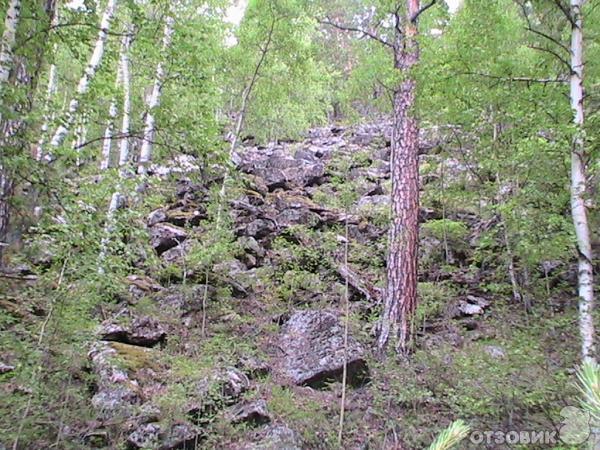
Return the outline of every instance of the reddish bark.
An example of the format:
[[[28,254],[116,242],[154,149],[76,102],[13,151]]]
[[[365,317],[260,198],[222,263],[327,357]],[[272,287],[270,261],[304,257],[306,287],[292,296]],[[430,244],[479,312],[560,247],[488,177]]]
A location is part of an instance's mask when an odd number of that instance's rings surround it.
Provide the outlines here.
[[[411,323],[417,303],[418,220],[419,204],[418,125],[414,110],[416,87],[416,83],[410,72],[419,60],[419,48],[416,40],[417,26],[414,20],[420,9],[420,0],[407,0],[407,15],[404,20],[404,34],[397,34],[394,46],[395,66],[403,75],[403,80],[394,94],[394,108],[391,165],[392,190],[391,197],[392,218],[389,237],[387,268],[387,283],[383,313],[380,324],[378,346],[382,352],[391,340],[396,350],[404,355],[408,352],[410,340]]]

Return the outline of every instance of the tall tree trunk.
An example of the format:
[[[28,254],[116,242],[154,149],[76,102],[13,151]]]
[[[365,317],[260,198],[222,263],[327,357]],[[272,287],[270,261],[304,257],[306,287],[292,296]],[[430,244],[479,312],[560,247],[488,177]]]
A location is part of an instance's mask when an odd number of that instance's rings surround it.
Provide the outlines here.
[[[78,167],[82,165],[83,163],[81,156],[81,151],[86,141],[87,137],[87,130],[88,118],[86,114],[81,114],[77,120],[77,124],[75,128],[74,137],[72,143],[72,147],[76,154],[76,166]]]
[[[110,242],[111,236],[114,231],[116,224],[116,220],[115,216],[117,211],[120,207],[122,202],[122,197],[119,191],[115,191],[112,195],[108,210],[106,221],[103,232],[103,236],[101,241],[100,248],[97,271],[100,274],[104,274],[105,270],[104,263],[108,254],[108,246]]]
[[[113,136],[114,126],[114,122],[117,116],[117,110],[116,99],[112,98],[109,108],[109,115],[105,129],[103,142],[102,149],[102,155],[100,167],[100,170],[106,170],[109,168],[110,164],[111,153]]]
[[[574,112],[575,135],[573,139],[571,154],[571,206],[577,241],[578,255],[578,284],[581,343],[581,355],[584,362],[595,360],[593,309],[594,302],[592,253],[589,227],[585,200],[587,184],[586,173],[586,164],[587,156],[584,139],[584,89],[583,28],[583,16],[582,7],[585,0],[571,0],[571,18],[572,22],[571,47],[571,66],[570,95],[571,105]]]
[[[44,158],[43,149],[46,143],[50,124],[55,119],[55,112],[52,107],[53,98],[57,92],[58,82],[58,72],[57,65],[53,62],[50,66],[48,73],[48,83],[44,105],[44,112],[43,123],[41,127],[41,135],[35,153],[35,159],[40,161]],[[52,21],[52,26],[58,26],[59,15],[57,10]],[[55,58],[58,50],[58,45],[54,44],[53,49],[54,56]]]
[[[133,26],[126,26],[124,38],[123,36],[117,79],[117,87],[122,83],[123,87],[123,108],[122,127],[123,137],[121,142],[119,159],[120,173],[120,178],[124,178],[125,174],[123,166],[127,163],[128,157],[128,138],[131,107],[130,86],[129,56],[128,54],[131,42],[133,30]],[[98,274],[105,274],[104,263],[108,253],[108,248],[112,234],[116,225],[116,213],[123,203],[124,197],[120,192],[122,186],[120,180],[114,193],[112,194],[107,214],[106,223],[104,229],[104,234],[101,241],[98,265]],[[113,103],[114,107],[116,111],[116,104]],[[109,140],[112,140],[112,136],[109,136]]]
[[[129,159],[129,139],[131,115],[131,79],[129,53],[131,44],[133,37],[133,28],[130,24],[126,29],[123,39],[121,58],[120,58],[123,95],[122,117],[121,130],[122,135],[119,148],[119,165],[121,177],[125,176],[125,167]]]
[[[391,204],[392,221],[389,236],[387,268],[387,284],[384,303],[384,309],[379,328],[378,349],[383,352],[391,340],[397,352],[404,354],[408,353],[411,335],[411,323],[417,302],[418,217],[419,207],[418,126],[414,111],[416,84],[410,72],[419,59],[416,20],[420,10],[420,0],[407,0],[407,15],[404,21],[404,33],[396,36],[394,47],[396,69],[402,72],[404,78],[395,92],[393,97],[394,109],[391,157],[391,175],[392,181]]]
[[[50,122],[54,119],[55,115],[51,108],[52,100],[57,91],[58,83],[57,65],[52,64],[49,69],[47,95],[43,123],[41,127],[41,136],[36,149],[35,159],[40,161],[44,158],[43,149],[46,142]]]
[[[143,140],[141,148],[138,169],[138,174],[144,175],[147,171],[147,167],[151,161],[152,157],[153,144],[155,133],[155,109],[159,106],[162,88],[165,78],[164,62],[160,61],[157,66],[155,79],[152,92],[148,104],[148,110],[146,116]],[[166,52],[171,45],[174,29],[174,18],[170,16],[166,17],[162,48]]]
[[[123,84],[123,100],[124,106],[122,127],[127,129],[123,133],[129,133],[129,125],[131,104],[130,93],[130,82],[128,54],[129,49],[131,26],[126,26],[123,31],[123,36],[121,48],[117,65],[117,73],[115,83],[115,89],[116,93]],[[116,94],[111,101],[109,108],[109,115],[105,129],[101,162],[100,169],[104,170],[109,169],[113,139],[114,124],[118,113]],[[127,160],[128,146],[127,138],[122,138],[125,143],[126,150],[125,161]],[[127,77],[127,83],[125,83],[125,77]],[[121,161],[121,155],[118,160]]]
[[[111,21],[115,13],[117,0],[109,0],[101,20],[100,30],[90,59],[82,77],[79,82],[75,96],[71,101],[66,115],[62,123],[55,132],[51,141],[51,146],[55,148],[61,145],[68,134],[75,120],[76,115],[79,109],[80,97],[86,93],[89,89],[90,84],[96,73],[102,61]]]
[[[16,40],[16,35],[21,13],[21,0],[10,0],[9,2],[4,25],[4,30],[0,47],[0,91],[8,80],[13,63],[13,51]]]
[[[3,248],[7,245],[11,211],[10,204],[14,190],[14,175],[11,168],[5,163],[14,154],[18,154],[29,151],[28,141],[21,138],[26,128],[26,122],[24,118],[30,110],[33,103],[33,94],[36,88],[38,76],[45,52],[48,27],[51,23],[55,12],[56,4],[55,0],[44,0],[39,3],[40,7],[45,13],[44,19],[37,22],[30,30],[26,30],[27,41],[31,41],[33,48],[29,58],[17,57],[13,54],[21,13],[21,2],[17,0],[10,0],[0,49],[0,93],[4,93],[5,87],[9,84],[26,92],[26,100],[8,105],[3,98],[0,107],[3,113],[10,109],[13,114],[14,118],[8,118],[0,112],[0,265],[2,261]]]
[[[20,17],[21,7],[20,0],[10,0],[5,19],[4,30],[0,47],[0,94],[4,94],[4,88],[9,78],[10,72],[13,65],[13,51],[16,39],[16,33]],[[0,157],[0,259],[3,252],[3,247],[8,244],[5,242],[8,230],[10,214],[10,202],[13,192],[13,182],[7,170]],[[0,103],[0,121],[3,117],[4,101]]]

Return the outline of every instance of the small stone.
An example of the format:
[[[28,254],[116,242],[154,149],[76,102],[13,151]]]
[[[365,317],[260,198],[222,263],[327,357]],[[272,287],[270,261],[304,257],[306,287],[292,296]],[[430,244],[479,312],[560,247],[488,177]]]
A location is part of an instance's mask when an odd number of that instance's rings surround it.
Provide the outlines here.
[[[170,450],[181,448],[193,448],[188,446],[194,445],[199,439],[201,434],[200,430],[196,427],[190,424],[182,423],[173,425],[169,430],[163,432],[163,427],[157,423],[147,423],[140,426],[128,436],[127,442],[132,447],[138,449],[147,449]]]
[[[244,447],[244,450],[302,450],[304,447],[302,439],[298,433],[284,425],[274,425],[269,427],[264,437],[260,442]]]
[[[472,304],[462,301],[461,301],[459,305],[459,310],[462,315],[468,316],[479,315],[483,314],[484,310],[483,309],[480,305]]]
[[[151,227],[159,223],[168,221],[167,220],[167,215],[164,209],[160,208],[151,212],[148,216],[147,220],[147,224],[150,228]]]
[[[267,423],[271,421],[271,417],[268,411],[266,401],[261,399],[256,401],[243,403],[239,405],[234,406],[227,411],[226,415],[229,421],[235,424],[244,422],[254,426],[256,426]]]
[[[184,229],[168,223],[159,223],[150,228],[151,241],[151,245],[159,255],[183,242],[188,238],[187,233]]]
[[[503,348],[498,346],[489,345],[484,347],[485,352],[491,357],[494,359],[502,359],[506,357],[506,353],[504,349]]]
[[[0,375],[5,374],[11,372],[15,370],[15,366],[7,364],[3,362],[0,362]]]

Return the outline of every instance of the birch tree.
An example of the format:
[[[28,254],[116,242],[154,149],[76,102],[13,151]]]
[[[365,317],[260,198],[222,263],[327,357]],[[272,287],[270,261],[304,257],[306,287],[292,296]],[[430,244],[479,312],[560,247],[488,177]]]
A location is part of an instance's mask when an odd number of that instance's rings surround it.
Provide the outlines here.
[[[19,138],[19,134],[23,132],[27,125],[25,117],[31,110],[33,106],[33,95],[37,86],[38,76],[37,68],[42,64],[45,53],[49,27],[55,14],[56,4],[55,0],[42,0],[22,5],[19,0],[10,0],[5,19],[5,25],[0,46],[0,92],[2,99],[0,106],[0,259],[4,247],[8,245],[7,240],[10,218],[10,206],[15,186],[14,175],[15,167],[11,167],[12,156],[20,156],[29,150],[28,143],[24,140]],[[21,10],[22,6],[37,8],[42,12],[40,20],[30,21],[28,17],[24,19],[33,38],[22,45],[30,48],[32,56],[25,57],[21,56],[16,61],[14,53],[17,34],[21,26]],[[21,99],[8,103],[6,96],[6,88],[10,86],[25,93],[25,100]],[[9,109],[14,117],[6,117]]]
[[[2,42],[0,48],[0,89],[3,90],[4,84],[8,81],[13,61],[13,50],[15,45],[17,29],[20,20],[21,12],[21,0],[10,0],[7,9],[4,25],[4,29],[2,37]]]
[[[63,143],[71,128],[75,120],[76,115],[79,110],[80,104],[80,97],[89,91],[90,84],[102,62],[111,22],[116,10],[117,0],[108,0],[106,8],[101,19],[100,28],[94,47],[94,49],[83,75],[79,81],[74,98],[70,101],[67,113],[53,135],[50,145],[55,148],[59,147]]]
[[[131,81],[129,53],[133,37],[133,26],[130,25],[126,27],[126,33],[123,39],[121,56],[120,54],[121,75],[123,99],[122,110],[121,139],[119,149],[119,159],[118,163],[121,177],[125,175],[125,167],[129,159],[129,139],[131,116]]]
[[[56,94],[58,86],[58,69],[54,60],[50,65],[48,72],[48,82],[46,92],[46,97],[44,101],[44,111],[43,122],[40,131],[41,135],[36,149],[35,158],[36,160],[41,161],[43,157],[43,149],[46,143],[50,124],[55,118],[55,112],[52,106],[52,101]],[[52,21],[52,26],[54,27],[58,25],[59,15],[57,11]],[[55,58],[58,50],[58,44],[53,44],[53,52]]]
[[[119,61],[119,65],[117,77],[117,88],[121,83],[123,87],[122,135],[121,139],[119,159],[120,177],[123,178],[125,173],[123,166],[128,162],[128,139],[131,109],[129,53],[133,30],[132,26],[127,26],[122,41],[122,46]],[[116,213],[123,203],[123,199],[121,182],[119,182],[114,193],[112,194],[107,213],[106,222],[100,247],[98,267],[98,273],[101,274],[105,273],[104,262],[108,253],[108,248],[116,223]],[[101,169],[107,169],[110,155],[110,143],[107,151],[103,153],[103,157]],[[112,120],[105,132],[105,146],[107,141],[112,142]],[[116,101],[111,102],[111,116],[113,120],[116,116]]]
[[[8,80],[13,61],[13,49],[15,44],[17,27],[19,22],[21,7],[20,0],[10,0],[5,18],[4,31],[2,37],[2,42],[0,48],[0,93],[4,93],[6,84]],[[7,172],[2,160],[0,160],[0,257],[2,254],[2,249],[8,228],[9,220],[9,202],[13,189],[13,183]],[[3,116],[3,111],[0,110],[0,121]],[[0,105],[4,109],[4,104]]]
[[[165,69],[165,61],[159,61],[156,68],[156,72],[152,90],[148,103],[148,110],[146,116],[144,128],[143,139],[140,154],[138,169],[138,174],[142,175],[147,173],[147,167],[150,163],[152,158],[153,145],[155,133],[155,125],[156,121],[155,116],[156,109],[160,104],[160,99],[166,74]],[[173,17],[169,15],[165,20],[164,32],[162,44],[162,49],[164,53],[170,48],[174,31],[174,27],[175,21]]]
[[[111,153],[114,128],[114,124],[118,113],[116,101],[117,101],[115,96],[113,96],[110,102],[107,121],[104,133],[102,148],[102,153],[101,157],[100,170],[107,170],[110,165]],[[119,63],[117,68],[117,72],[115,84],[115,91],[117,91],[120,85],[121,79],[121,68]]]
[[[44,115],[44,121],[41,127],[41,136],[36,151],[36,160],[40,161],[43,157],[43,149],[46,142],[49,126],[49,125],[54,118],[55,114],[51,107],[51,102],[57,91],[58,83],[58,75],[56,66],[53,62],[49,69],[46,105]]]
[[[570,84],[570,101],[574,116],[573,122],[575,127],[571,152],[571,211],[577,240],[578,256],[578,278],[579,312],[581,340],[581,355],[584,362],[591,362],[595,360],[594,330],[593,312],[594,298],[592,251],[586,201],[587,186],[586,165],[589,156],[585,148],[584,117],[584,71],[583,8],[585,0],[571,0],[570,4],[571,42],[570,48],[571,52],[570,67],[571,71]]]
[[[536,36],[543,38],[548,46],[531,46],[536,49],[551,55],[555,61],[568,71],[568,77],[558,76],[557,80],[568,80],[570,105],[572,112],[573,134],[571,139],[570,158],[570,196],[571,216],[575,231],[578,265],[579,326],[581,338],[581,357],[584,362],[591,362],[595,360],[594,327],[593,311],[594,307],[593,260],[590,226],[588,216],[588,202],[587,197],[589,193],[587,165],[591,155],[586,147],[584,74],[586,66],[584,58],[584,12],[585,0],[570,0],[569,6],[557,0],[554,5],[556,11],[571,28],[570,43],[565,44],[551,32],[551,24],[544,24],[548,29],[536,29],[528,11],[529,5],[523,2],[519,3],[527,24],[527,30]]]

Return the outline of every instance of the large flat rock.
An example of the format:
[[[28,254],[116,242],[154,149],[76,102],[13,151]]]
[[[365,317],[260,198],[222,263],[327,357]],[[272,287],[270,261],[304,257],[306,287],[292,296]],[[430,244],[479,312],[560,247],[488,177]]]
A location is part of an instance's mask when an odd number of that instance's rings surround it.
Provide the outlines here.
[[[283,374],[292,380],[296,385],[305,385],[317,388],[323,387],[327,382],[341,380],[344,366],[344,328],[342,323],[334,313],[328,311],[315,310],[297,312],[283,325],[280,346],[284,351],[284,358],[282,368]],[[348,384],[359,385],[365,382],[368,377],[368,369],[365,359],[365,350],[353,337],[349,335],[347,352]]]

